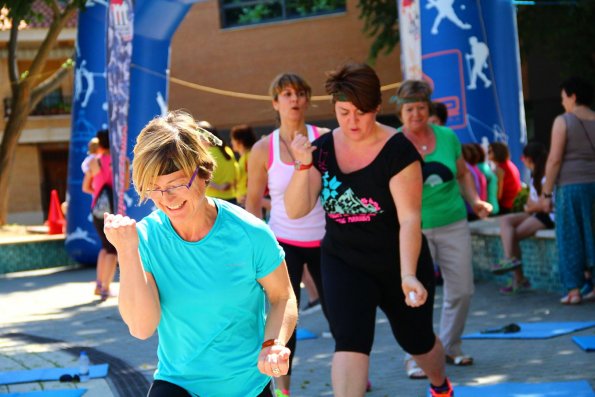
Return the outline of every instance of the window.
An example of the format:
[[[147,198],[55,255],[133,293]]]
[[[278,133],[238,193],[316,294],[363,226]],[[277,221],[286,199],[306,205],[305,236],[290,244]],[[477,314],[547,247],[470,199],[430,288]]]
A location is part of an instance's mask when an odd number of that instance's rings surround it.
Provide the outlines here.
[[[346,0],[220,0],[222,24],[223,28],[249,25],[270,22],[336,13],[345,11],[346,7]]]

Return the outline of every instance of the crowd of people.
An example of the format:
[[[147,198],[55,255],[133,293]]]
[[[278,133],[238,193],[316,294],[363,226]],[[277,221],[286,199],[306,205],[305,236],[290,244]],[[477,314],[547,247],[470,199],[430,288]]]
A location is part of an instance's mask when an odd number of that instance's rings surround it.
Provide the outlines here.
[[[576,77],[562,83],[561,95],[565,113],[555,119],[549,153],[544,143],[528,142],[520,159],[531,176],[524,201],[522,179],[505,142],[490,142],[488,148],[473,142],[461,144],[455,132],[447,127],[448,109],[441,103],[432,101],[432,87],[423,80],[402,81],[393,99],[401,126],[397,128],[376,121],[383,104],[379,78],[371,66],[350,61],[328,74],[324,88],[331,98],[337,127],[329,130],[305,122],[312,89],[302,76],[285,72],[274,78],[269,89],[277,127],[259,139],[249,124],[230,128],[230,146],[209,121],[197,121],[188,113],[174,110],[149,122],[138,136],[132,161],[132,181],[141,203],[150,201],[157,209],[138,222],[98,203],[113,184],[107,131],[100,131],[90,144],[89,156],[83,164],[83,190],[93,196],[91,214],[102,244],[97,263],[96,294],[107,300],[117,265],[120,269],[119,310],[132,335],[144,339],[159,331],[158,366],[148,396],[236,396],[288,397],[291,393],[291,374],[296,345],[296,326],[303,282],[310,279],[308,297],[320,303],[335,343],[331,371],[332,392],[338,397],[362,397],[371,386],[368,374],[377,309],[384,311],[396,341],[405,352],[405,371],[411,379],[428,378],[430,396],[454,397],[445,365],[471,366],[475,359],[463,351],[462,336],[474,291],[470,221],[498,216],[504,257],[490,268],[494,274],[512,273],[511,281],[499,291],[508,295],[529,290],[532,284],[524,273],[520,241],[543,229],[556,229],[561,280],[566,290],[561,304],[576,304],[595,299],[591,277],[595,263],[593,228],[595,197],[595,112],[588,107],[593,99],[593,86]],[[443,299],[438,332],[433,329],[436,269],[440,269]]]

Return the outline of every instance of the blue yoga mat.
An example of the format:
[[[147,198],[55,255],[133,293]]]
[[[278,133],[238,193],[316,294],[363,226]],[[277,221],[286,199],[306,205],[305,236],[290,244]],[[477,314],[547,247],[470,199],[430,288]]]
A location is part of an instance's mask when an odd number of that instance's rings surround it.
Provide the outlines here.
[[[9,384],[24,383],[40,381],[46,381],[59,380],[60,376],[67,374],[74,375],[78,373],[78,367],[71,367],[61,368],[48,368],[0,372],[0,385]],[[91,378],[99,378],[107,376],[108,370],[108,364],[101,364],[97,365],[93,365],[89,367]]]
[[[534,384],[520,383],[504,383],[495,385],[479,386],[458,386],[454,388],[456,397],[558,397],[595,397],[595,393],[587,381],[573,381],[569,382],[539,383]]]
[[[574,342],[584,350],[588,352],[592,352],[595,351],[595,335],[593,336],[573,336],[572,339]]]
[[[554,337],[589,328],[595,326],[595,321],[591,321],[587,322],[550,322],[528,323],[517,323],[521,328],[520,332],[512,333],[489,333],[483,334],[479,332],[465,335],[461,338],[466,339],[545,339]]]
[[[1,394],[2,397],[79,397],[86,393],[87,389],[66,389],[62,390],[50,390],[27,392],[19,392],[15,393]]]
[[[296,332],[296,336],[297,340],[316,339],[317,335],[310,331],[306,329],[302,328],[298,328]]]

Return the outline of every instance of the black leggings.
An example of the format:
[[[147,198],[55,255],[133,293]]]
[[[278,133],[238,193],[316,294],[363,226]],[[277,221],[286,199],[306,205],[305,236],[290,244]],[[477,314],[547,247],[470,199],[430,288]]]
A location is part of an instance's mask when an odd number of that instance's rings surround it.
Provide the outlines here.
[[[326,314],[323,296],[323,289],[320,266],[321,254],[320,247],[305,248],[287,244],[279,241],[279,243],[285,252],[285,258],[292,287],[297,299],[297,305],[300,306],[300,294],[301,290],[300,285],[304,268],[304,264],[308,264],[308,269],[316,286],[323,311]],[[291,375],[292,363],[296,347],[296,332],[294,332],[286,345],[291,351],[288,375]]]
[[[189,393],[184,389],[172,383],[166,381],[160,380],[154,380],[154,381],[149,390],[147,397],[191,397],[190,393]],[[271,383],[269,383],[257,397],[273,397],[271,389]]]
[[[322,268],[327,316],[335,342],[335,351],[357,352],[369,355],[372,347],[376,320],[376,311],[378,307],[385,313],[397,341],[406,352],[416,355],[429,352],[434,346],[436,339],[433,329],[434,277],[432,260],[424,240],[424,245],[417,269],[417,277],[429,293],[425,303],[416,309],[405,305],[405,298],[401,288],[401,279],[398,267],[387,267],[385,271],[374,273],[348,265],[338,257],[322,253]]]

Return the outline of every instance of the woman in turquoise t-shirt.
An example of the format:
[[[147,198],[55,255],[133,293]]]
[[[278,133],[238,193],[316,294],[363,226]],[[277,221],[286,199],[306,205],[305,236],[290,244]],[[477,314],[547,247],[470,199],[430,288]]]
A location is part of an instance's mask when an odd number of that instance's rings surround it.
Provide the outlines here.
[[[204,139],[214,144],[216,138],[198,127],[190,115],[177,111],[152,120],[139,134],[134,151],[133,172],[134,185],[141,201],[151,200],[158,209],[137,223],[132,219],[118,215],[107,215],[105,221],[106,236],[117,249],[121,270],[119,304],[120,312],[132,335],[143,340],[159,330],[158,365],[148,397],[206,396],[211,397],[245,396],[250,397],[272,397],[271,376],[280,377],[287,373],[291,351],[284,346],[294,331],[297,317],[296,299],[289,280],[283,252],[269,228],[262,222],[244,210],[223,200],[209,197],[205,193],[215,165]],[[267,299],[269,304],[268,314],[264,311]]]
[[[428,241],[433,258],[441,268],[444,285],[444,296],[439,335],[445,349],[447,362],[456,365],[472,365],[473,358],[463,353],[461,339],[474,290],[471,260],[471,240],[466,216],[465,199],[479,217],[487,217],[492,208],[490,204],[480,199],[475,188],[473,180],[462,157],[461,145],[455,133],[449,128],[428,123],[430,112],[432,90],[425,81],[408,80],[402,83],[397,92],[397,113],[403,123],[401,130],[414,145],[424,160],[422,171],[424,180],[422,199],[422,230]]]

